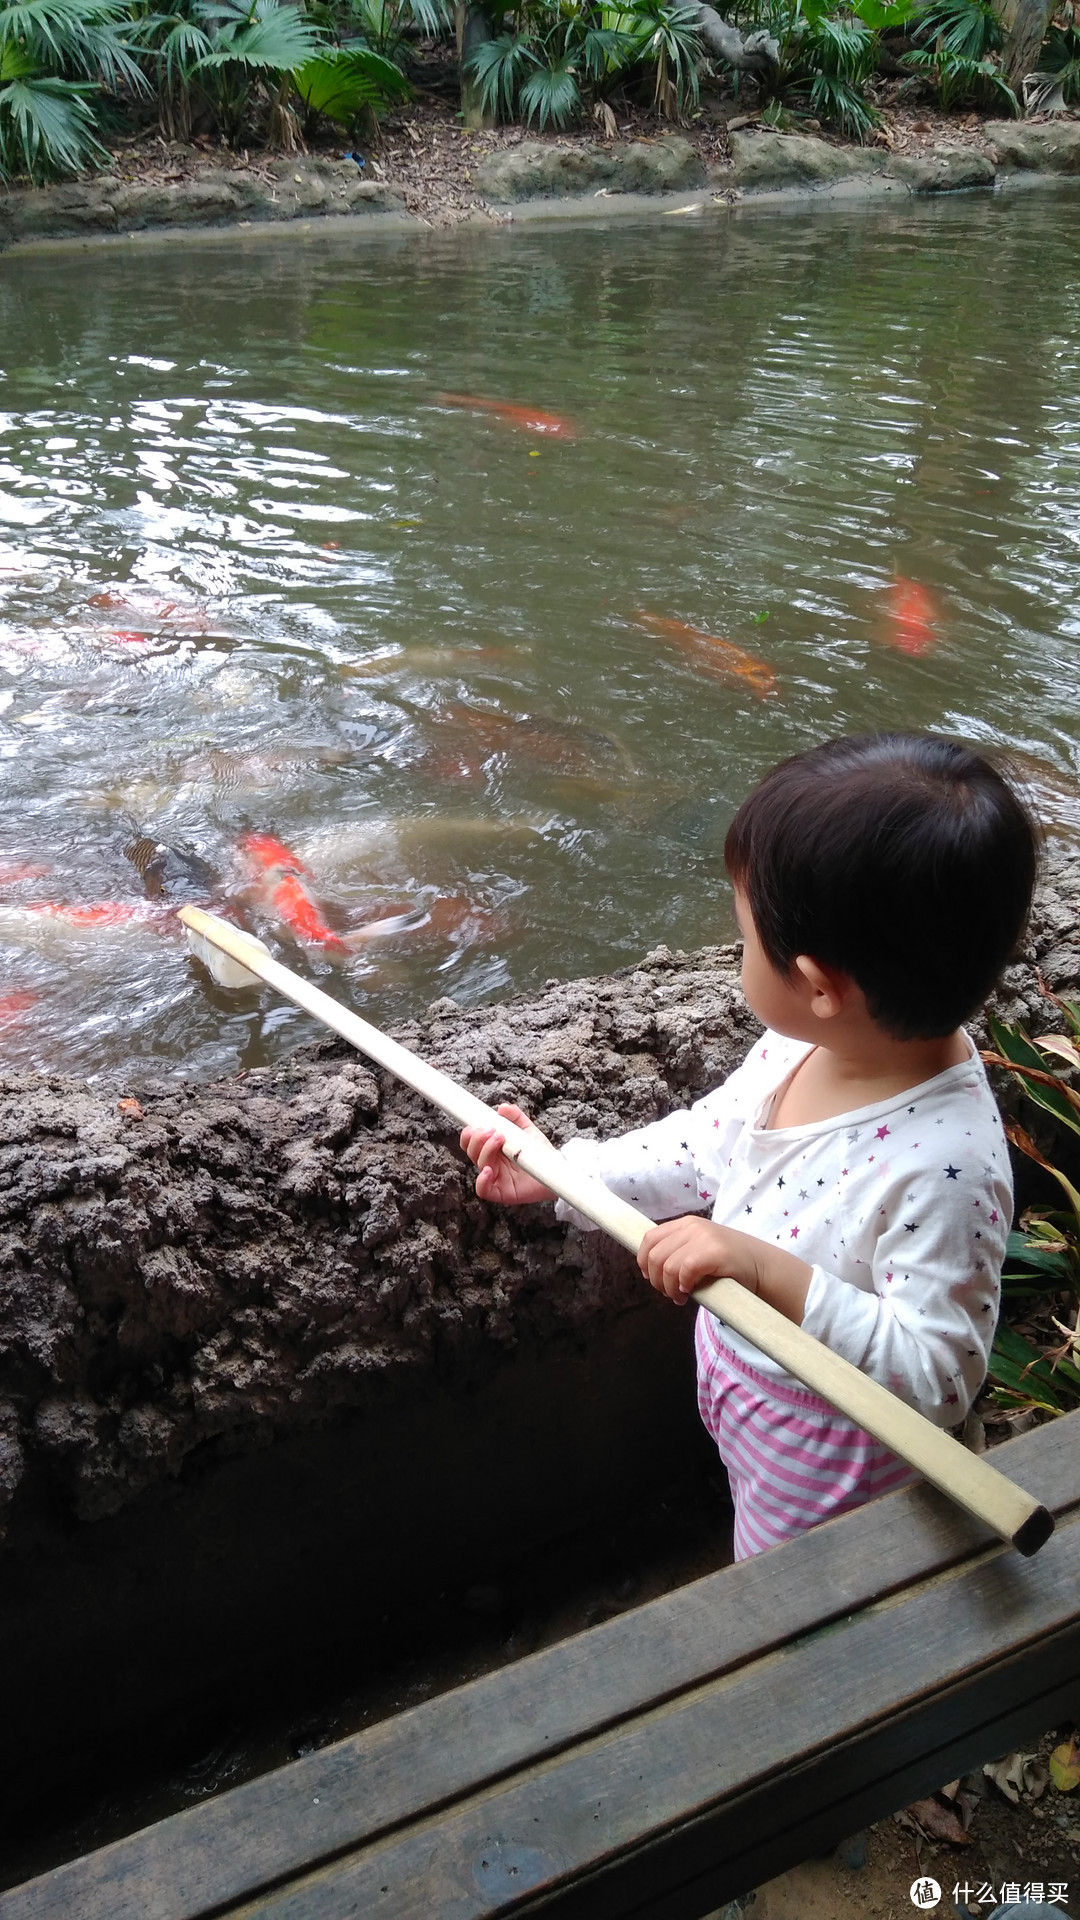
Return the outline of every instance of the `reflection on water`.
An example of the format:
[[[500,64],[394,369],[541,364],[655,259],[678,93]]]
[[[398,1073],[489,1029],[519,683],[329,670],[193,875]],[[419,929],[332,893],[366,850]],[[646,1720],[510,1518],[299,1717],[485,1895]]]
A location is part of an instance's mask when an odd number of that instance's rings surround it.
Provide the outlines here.
[[[225,1000],[187,958],[169,909],[185,898],[225,907],[375,1020],[626,963],[655,943],[694,947],[732,929],[718,850],[734,805],[775,759],[834,732],[881,725],[934,727],[1017,751],[1046,810],[1076,827],[1080,325],[1074,199],[1067,195],[874,211],[518,231],[363,242],[319,234],[78,256],[78,274],[17,253],[0,262],[0,809],[0,1061],[97,1074],[148,1062],[202,1076],[276,1057],[314,1028],[268,995]]]

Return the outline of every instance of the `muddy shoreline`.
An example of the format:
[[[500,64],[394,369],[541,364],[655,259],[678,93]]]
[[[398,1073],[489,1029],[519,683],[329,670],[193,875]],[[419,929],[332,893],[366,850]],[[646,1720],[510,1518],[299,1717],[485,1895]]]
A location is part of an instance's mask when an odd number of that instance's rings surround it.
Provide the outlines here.
[[[326,221],[359,234],[564,217],[608,219],[614,215],[684,210],[724,216],[739,205],[896,199],[978,189],[999,190],[1080,178],[1080,117],[952,124],[947,120],[886,124],[881,145],[851,146],[810,133],[781,132],[740,122],[686,133],[662,131],[603,141],[584,136],[523,136],[519,128],[479,134],[450,123],[443,112],[418,160],[406,140],[387,140],[369,166],[332,155],[211,154],[190,148],[126,160],[99,174],[40,188],[11,186],[0,192],[0,250],[76,241],[88,243],[228,230],[318,232]]]
[[[3,1748],[13,1780],[0,1821],[15,1833],[68,1787],[154,1763],[214,1726],[374,1683],[405,1650],[438,1645],[462,1592],[500,1583],[529,1587],[531,1567],[560,1540],[614,1539],[616,1559],[648,1556],[641,1519],[672,1487],[715,1516],[716,1552],[722,1556],[726,1522],[712,1454],[693,1411],[691,1322],[649,1293],[623,1249],[556,1224],[547,1208],[498,1212],[478,1204],[451,1126],[334,1041],[300,1051],[281,1066],[198,1087],[143,1080],[93,1088],[58,1075],[0,1080],[0,1476],[5,1532],[0,1548],[0,1636],[20,1653],[6,1680]],[[757,1031],[740,997],[735,948],[684,954],[657,949],[633,968],[467,1011],[443,1000],[396,1034],[489,1102],[519,1098],[556,1140],[640,1124],[698,1097],[737,1064]],[[1048,865],[1025,952],[1002,986],[1002,1011],[1047,1030],[1036,969],[1058,990],[1080,988],[1080,852],[1062,851]]]
[[[635,1264],[606,1238],[557,1227],[546,1208],[497,1212],[478,1203],[451,1124],[341,1043],[328,1040],[270,1068],[209,1085],[139,1082],[106,1093],[64,1076],[19,1076],[0,1080],[0,1435],[0,1511],[8,1528],[40,1500],[94,1522],[198,1463],[257,1447],[361,1405],[372,1377],[453,1379],[485,1359],[530,1350],[642,1308]],[[655,1118],[702,1095],[742,1059],[757,1030],[739,994],[737,949],[723,946],[684,956],[661,948],[612,977],[550,984],[543,992],[465,1011],[443,1000],[396,1035],[490,1103],[519,1099],[558,1143],[575,1133],[606,1135]],[[1036,969],[1059,991],[1080,983],[1080,853],[1059,851],[1048,864],[1023,961],[1009,971],[999,999],[1010,1017],[1046,1025]]]

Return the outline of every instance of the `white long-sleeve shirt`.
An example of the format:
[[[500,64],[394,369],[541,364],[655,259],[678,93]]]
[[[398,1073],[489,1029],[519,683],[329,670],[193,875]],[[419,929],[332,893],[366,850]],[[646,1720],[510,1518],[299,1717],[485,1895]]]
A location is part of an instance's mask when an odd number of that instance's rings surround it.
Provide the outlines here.
[[[1012,1209],[1011,1170],[1001,1120],[978,1055],[880,1103],[807,1125],[768,1129],[772,1100],[810,1047],[767,1031],[728,1080],[694,1106],[608,1142],[573,1139],[563,1148],[568,1158],[656,1220],[707,1211],[715,1221],[795,1253],[813,1267],[802,1323],[807,1331],[943,1427],[962,1419],[984,1380],[997,1317],[1001,1272]],[[724,1341],[759,1372],[797,1387],[784,1370],[725,1324]],[[587,1228],[589,1223],[560,1202],[559,1216]]]

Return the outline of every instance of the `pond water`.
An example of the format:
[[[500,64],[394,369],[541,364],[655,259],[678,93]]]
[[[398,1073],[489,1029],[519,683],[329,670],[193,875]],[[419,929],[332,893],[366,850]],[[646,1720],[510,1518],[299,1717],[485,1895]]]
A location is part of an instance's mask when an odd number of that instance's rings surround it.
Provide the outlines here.
[[[1080,200],[1064,193],[876,210],[740,214],[360,240],[328,232],[0,260],[0,1064],[137,1078],[145,1066],[203,1077],[276,1058],[316,1028],[268,994],[223,995],[187,956],[170,907],[191,898],[238,916],[290,962],[377,1021],[621,965],[660,942],[689,949],[732,931],[719,847],[734,806],[775,759],[840,730],[919,726],[1013,749],[1052,814],[1077,820],[1080,524]]]

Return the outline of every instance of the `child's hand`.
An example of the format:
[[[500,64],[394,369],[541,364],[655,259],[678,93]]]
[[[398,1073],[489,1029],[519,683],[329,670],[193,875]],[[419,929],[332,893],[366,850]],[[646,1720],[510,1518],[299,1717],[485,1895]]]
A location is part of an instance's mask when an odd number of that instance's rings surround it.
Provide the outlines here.
[[[527,1173],[502,1153],[505,1136],[490,1128],[464,1128],[460,1137],[461,1148],[477,1167],[476,1192],[479,1199],[507,1204],[528,1204],[555,1199],[550,1189]],[[517,1106],[502,1103],[497,1110],[502,1117],[543,1140],[547,1139]]]
[[[739,1280],[756,1293],[759,1283],[753,1261],[747,1259],[746,1254],[762,1244],[695,1214],[660,1223],[645,1236],[637,1255],[640,1268],[655,1289],[682,1306],[686,1304],[695,1289],[711,1279],[726,1275]]]
[[[717,1277],[729,1277],[766,1300],[796,1324],[801,1324],[806,1297],[813,1272],[812,1267],[794,1255],[737,1230],[721,1226],[696,1214],[660,1223],[645,1236],[638,1253],[638,1264],[651,1285],[677,1304],[686,1305],[696,1288]]]

